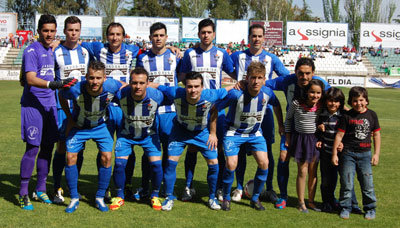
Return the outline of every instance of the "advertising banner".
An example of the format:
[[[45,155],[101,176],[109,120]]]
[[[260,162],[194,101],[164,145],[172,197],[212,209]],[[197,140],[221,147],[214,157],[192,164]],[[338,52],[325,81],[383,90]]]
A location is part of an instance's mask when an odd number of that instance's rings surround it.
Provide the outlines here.
[[[25,43],[28,39],[28,37],[29,33],[32,38],[33,34],[32,31],[21,30],[17,30],[16,33],[18,36],[22,36],[23,37],[22,44],[23,46]]]
[[[286,35],[287,39],[287,45],[302,45],[302,44],[307,46],[312,45],[327,45],[330,43],[334,46],[338,47],[343,46],[347,46],[348,36],[348,24],[342,23],[337,23],[303,22],[287,22],[287,31]]]
[[[127,16],[123,17],[117,16],[114,21],[121,23],[124,27],[127,35],[129,35],[131,39],[135,40],[136,39],[144,40],[149,41],[150,27],[153,23],[158,22],[164,23],[166,25],[168,38],[167,42],[175,42],[179,41],[179,18],[170,18],[148,17],[129,17]]]
[[[11,34],[15,34],[17,29],[17,14],[15,13],[0,13],[0,38],[4,38],[10,35]]]
[[[243,39],[246,44],[248,41],[248,20],[217,20],[216,27],[216,43],[221,44],[227,44],[231,42],[235,42],[240,43]]]
[[[93,39],[95,38],[99,40],[102,38],[102,17],[98,16],[88,16],[76,15],[81,21],[81,39]],[[57,15],[56,17],[55,15],[57,22],[57,32],[56,36],[58,36],[62,39],[65,39],[65,36],[63,32],[64,28],[64,22],[67,17],[72,16],[70,15]],[[36,14],[35,21],[35,30],[37,30],[37,27],[39,19],[41,15],[40,14]]]
[[[381,44],[383,48],[395,48],[400,47],[400,24],[390,24],[368,23],[361,23],[360,32],[360,47],[379,47]]]
[[[195,18],[183,17],[182,20],[182,42],[199,42],[200,40],[198,37],[198,23],[204,18]]]
[[[283,44],[283,22],[279,21],[250,21],[250,26],[254,24],[259,24],[265,27],[265,45],[270,46],[276,45],[277,46],[282,46]]]

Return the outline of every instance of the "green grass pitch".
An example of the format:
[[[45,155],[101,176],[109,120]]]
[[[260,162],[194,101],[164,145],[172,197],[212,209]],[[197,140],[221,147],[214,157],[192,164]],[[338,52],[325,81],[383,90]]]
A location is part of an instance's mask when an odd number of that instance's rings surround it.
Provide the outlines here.
[[[84,154],[85,158],[79,182],[80,190],[83,198],[77,211],[72,214],[67,214],[63,211],[67,205],[47,205],[32,200],[34,211],[22,211],[18,205],[19,175],[20,161],[23,155],[25,146],[20,137],[20,107],[19,102],[22,90],[18,82],[10,81],[0,81],[0,119],[1,123],[0,140],[0,227],[103,227],[107,226],[128,227],[243,227],[349,227],[400,227],[400,166],[399,162],[400,152],[398,141],[400,136],[400,90],[390,89],[369,89],[370,108],[377,112],[381,127],[382,143],[380,162],[378,166],[373,168],[375,189],[378,201],[377,218],[372,221],[365,220],[362,215],[351,215],[349,220],[341,220],[337,214],[320,213],[312,211],[308,214],[302,214],[296,209],[297,201],[295,186],[295,180],[297,168],[293,159],[290,164],[290,176],[288,188],[289,198],[288,207],[283,210],[274,209],[273,205],[268,202],[263,202],[267,211],[259,212],[249,207],[249,200],[245,199],[238,203],[232,203],[231,211],[212,211],[207,206],[206,164],[199,153],[198,163],[196,168],[194,185],[197,191],[194,202],[186,202],[176,201],[174,208],[171,212],[155,211],[147,203],[127,202],[120,210],[103,213],[94,208],[94,198],[97,187],[97,174],[95,160],[97,150],[93,142],[89,142]],[[183,156],[177,168],[177,184],[175,189],[178,196],[183,192],[184,179]],[[137,149],[137,162],[133,181],[136,187],[140,185],[141,170],[140,165],[141,150]],[[253,178],[256,167],[254,159],[249,157],[245,181]],[[47,188],[49,194],[53,192],[52,183],[52,175],[50,171]],[[273,153],[276,161],[279,155],[278,146],[276,142],[273,146]],[[35,188],[36,173],[34,169],[33,177],[30,186],[30,193]],[[361,207],[361,195],[358,182],[356,182],[356,193]],[[277,92],[283,107],[286,105],[283,93]],[[276,180],[276,165],[273,182],[275,191],[279,192]],[[318,183],[316,202],[321,203],[321,196]],[[66,190],[65,178],[63,176],[63,185]],[[348,89],[343,89],[347,97]],[[336,192],[338,198],[339,185]],[[66,203],[70,202],[67,196]]]

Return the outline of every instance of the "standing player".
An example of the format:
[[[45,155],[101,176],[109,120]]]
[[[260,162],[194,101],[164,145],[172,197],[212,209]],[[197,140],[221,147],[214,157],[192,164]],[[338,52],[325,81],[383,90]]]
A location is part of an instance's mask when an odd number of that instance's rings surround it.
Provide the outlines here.
[[[74,106],[72,115],[73,120],[69,120],[68,125],[73,127],[69,132],[66,142],[67,148],[67,165],[65,168],[66,177],[71,197],[71,201],[65,212],[70,213],[75,211],[79,204],[79,194],[77,189],[78,177],[78,170],[76,165],[77,159],[77,153],[82,150],[85,142],[90,139],[96,142],[101,155],[101,164],[98,170],[98,189],[96,195],[96,207],[103,212],[108,211],[108,207],[105,205],[104,200],[105,193],[110,181],[111,175],[111,155],[114,140],[107,126],[106,122],[108,119],[107,107],[110,103],[123,84],[113,79],[106,79],[105,72],[105,65],[98,61],[93,61],[89,63],[88,70],[85,81],[80,82],[69,90],[60,91],[63,98],[73,100]]]
[[[166,42],[168,38],[166,25],[157,21],[150,28],[150,34],[149,38],[152,43],[152,48],[148,51],[138,57],[136,67],[142,67],[149,73],[149,81],[161,84],[167,86],[177,86],[177,72],[180,59],[168,49],[166,47]],[[164,105],[159,107],[157,112],[159,125],[158,132],[163,149],[163,167],[165,167],[166,157],[167,159],[168,138],[171,133],[172,125],[172,121],[176,115],[174,104],[170,105]],[[149,176],[150,172],[147,157],[144,153],[142,160],[142,188],[135,195],[135,199],[140,199],[144,195],[148,195],[148,190]]]
[[[113,198],[110,207],[111,210],[118,210],[124,203],[125,171],[128,157],[132,152],[131,146],[138,145],[143,148],[147,163],[151,167],[148,174],[152,176],[152,185],[153,191],[151,195],[151,204],[154,210],[161,210],[161,203],[158,197],[160,187],[163,175],[161,160],[161,152],[159,136],[157,133],[157,125],[155,121],[157,109],[163,100],[163,94],[158,90],[151,88],[147,88],[149,77],[148,72],[142,68],[135,68],[131,73],[130,86],[123,89],[118,93],[118,98],[123,114],[121,126],[117,133],[117,139],[115,153],[114,181],[117,189],[117,197]]]
[[[290,73],[276,55],[266,52],[263,48],[265,29],[261,24],[253,24],[249,29],[249,41],[250,47],[244,51],[240,51],[236,52],[231,55],[232,60],[235,67],[236,80],[240,81],[246,77],[248,67],[251,62],[257,61],[263,63],[265,66],[266,71],[265,72],[266,80],[271,80],[274,71],[279,76],[285,76],[290,74]],[[272,110],[272,106],[269,104],[261,125],[263,135],[267,143],[268,156],[269,162],[267,183],[266,196],[268,200],[274,203],[278,200],[272,184],[274,169],[274,160],[272,152],[272,145],[275,141],[274,136],[274,123]],[[244,175],[246,167],[246,152],[242,149],[239,153],[238,167],[236,171],[237,183],[237,187],[233,193],[232,200],[237,202],[242,199]],[[280,131],[278,132],[284,133],[283,126],[279,126]]]
[[[246,87],[241,91],[234,90],[230,91],[227,97],[221,103],[220,108],[224,108],[229,107],[229,111],[227,117],[227,131],[224,138],[223,144],[227,162],[224,172],[223,185],[224,183],[224,198],[222,206],[222,210],[230,210],[230,193],[234,177],[234,173],[238,163],[238,155],[241,145],[245,145],[245,148],[251,152],[256,160],[258,167],[254,180],[254,185],[253,194],[250,202],[252,207],[258,210],[266,210],[258,199],[268,174],[268,157],[266,145],[266,141],[262,134],[261,125],[268,103],[274,105],[274,110],[280,125],[283,125],[282,120],[282,113],[278,99],[275,96],[271,89],[264,87],[265,81],[265,65],[261,62],[256,61],[250,63],[246,77]]]
[[[54,144],[58,139],[57,128],[57,114],[55,96],[54,90],[65,87],[69,87],[76,82],[70,78],[62,80],[58,82],[54,81],[54,58],[50,45],[54,40],[56,32],[56,19],[51,15],[42,15],[39,20],[38,27],[38,31],[39,37],[38,41],[26,48],[23,55],[23,62],[21,72],[21,83],[24,87],[23,94],[21,98],[21,135],[23,140],[26,144],[26,149],[21,161],[20,172],[21,181],[19,195],[20,207],[25,210],[33,210],[33,206],[30,201],[28,195],[28,187],[35,163],[36,155],[39,153],[36,164],[37,168],[37,184],[36,189],[33,195],[43,202],[48,204],[52,203],[49,199],[46,193],[46,181],[51,160],[51,155]]]
[[[216,187],[219,169],[218,164],[216,146],[217,146],[216,127],[216,122],[217,115],[211,115],[210,131],[208,130],[209,118],[209,114],[215,103],[226,96],[227,92],[232,86],[224,89],[212,90],[203,90],[203,77],[198,72],[191,72],[186,74],[184,82],[186,88],[161,86],[158,87],[168,99],[174,102],[176,109],[177,115],[174,119],[174,123],[169,140],[167,166],[165,170],[166,200],[163,202],[162,209],[168,211],[172,209],[175,197],[173,194],[176,177],[176,169],[180,155],[181,155],[186,145],[193,145],[199,148],[208,165],[207,181],[209,186],[209,197],[208,204],[211,209],[218,210],[221,208],[215,196]]]
[[[198,35],[201,41],[199,47],[195,48],[191,48],[186,51],[182,60],[181,71],[182,73],[180,78],[184,78],[185,74],[192,71],[200,73],[202,74],[205,89],[217,89],[221,88],[222,75],[222,71],[224,71],[232,77],[234,77],[233,70],[234,72],[232,61],[227,52],[223,49],[218,48],[213,45],[213,41],[216,35],[214,22],[210,19],[203,19],[198,26]],[[191,200],[195,192],[192,187],[192,183],[197,157],[196,149],[190,146],[186,155],[185,163],[186,185],[182,198],[183,201],[187,201]],[[219,141],[222,143],[225,114],[224,109],[218,113],[217,134]],[[224,167],[225,161],[222,151],[222,147],[219,148],[218,160],[221,167],[221,171],[218,178],[219,182],[222,178],[222,167]]]
[[[64,20],[64,33],[67,39],[54,50],[56,80],[62,80],[71,77],[80,81],[85,79],[87,68],[89,61],[89,55],[87,50],[77,43],[80,39],[81,27],[81,22],[79,18],[75,16],[70,16]],[[58,127],[60,135],[60,139],[53,159],[53,170],[54,188],[55,192],[53,202],[56,203],[64,203],[63,190],[61,186],[62,173],[65,165],[65,155],[66,151],[65,138],[66,140],[65,132],[67,124],[67,117],[61,106],[66,109],[72,109],[72,103],[56,95],[57,103],[58,120],[59,122]],[[83,150],[78,155],[78,159],[77,164],[79,173],[80,171],[83,159]]]
[[[329,89],[330,85],[323,79],[317,76],[314,76],[315,66],[313,60],[309,58],[300,58],[297,62],[295,68],[295,74],[291,74],[287,76],[283,77],[279,77],[272,80],[266,80],[266,86],[274,90],[283,91],[285,94],[287,102],[286,110],[288,110],[289,106],[292,102],[294,98],[301,98],[304,89],[309,83],[313,79],[318,79],[324,83],[325,90]],[[286,207],[286,202],[288,198],[287,191],[287,187],[289,176],[289,163],[290,157],[284,144],[286,139],[283,135],[281,138],[280,150],[280,157],[278,162],[277,175],[278,184],[280,191],[280,197],[275,204],[275,208],[282,209]]]

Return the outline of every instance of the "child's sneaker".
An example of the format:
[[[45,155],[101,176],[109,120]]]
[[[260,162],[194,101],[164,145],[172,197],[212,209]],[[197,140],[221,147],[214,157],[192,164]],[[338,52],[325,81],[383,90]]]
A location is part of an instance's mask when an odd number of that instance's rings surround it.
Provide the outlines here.
[[[282,209],[286,208],[286,199],[280,198],[276,201],[275,206],[275,208],[278,209]]]
[[[195,189],[192,188],[191,190],[190,188],[186,186],[184,190],[182,195],[181,200],[185,202],[190,201],[192,200],[195,194]]]
[[[243,192],[243,190],[237,189],[235,189],[232,194],[231,200],[235,202],[240,202],[242,198]]]
[[[223,189],[218,189],[216,194],[217,198],[219,201],[223,201]]]
[[[143,189],[143,187],[142,189],[141,187],[137,189],[135,195],[134,193],[133,198],[137,201],[145,200],[145,199],[149,198],[149,194],[147,190],[146,193]]]
[[[21,208],[24,210],[32,210],[34,209],[32,204],[31,203],[28,195],[23,195],[25,196],[19,196],[19,200]]]
[[[65,210],[66,213],[72,213],[78,208],[79,204],[79,198],[72,198],[69,205],[68,206]]]
[[[96,209],[97,207],[100,211],[104,212],[108,212],[109,209],[108,208],[104,201],[104,198],[97,198],[95,199]]]
[[[363,213],[359,206],[353,206],[351,212],[351,213],[358,214],[363,214]]]
[[[53,203],[57,204],[61,204],[64,203],[64,199],[65,200],[63,196],[63,189],[61,188],[57,188],[59,189],[55,192],[53,200]]]
[[[105,195],[103,201],[106,203],[111,203],[112,198],[110,188],[107,188],[106,193],[105,191]]]
[[[124,205],[124,199],[123,199],[120,197],[114,197],[113,199],[112,197],[110,208],[110,210],[117,210],[122,206]]]
[[[35,193],[34,191],[32,195],[34,199],[42,202],[48,204],[52,204],[52,202],[49,198],[47,194],[45,192],[41,192],[37,191]]]
[[[368,220],[372,220],[376,218],[376,213],[375,209],[370,209],[372,210],[367,210],[365,214],[364,218]]]
[[[255,209],[259,211],[264,211],[265,209],[261,203],[259,199],[256,201],[252,201],[251,199],[250,204],[250,206]]]
[[[162,210],[165,211],[171,211],[173,207],[174,203],[174,199],[173,199],[169,197],[167,197],[162,204]]]
[[[216,210],[220,210],[221,208],[221,206],[220,206],[218,201],[217,198],[211,199],[211,197],[208,201],[208,204],[211,209]]]
[[[224,199],[222,202],[222,204],[221,209],[225,211],[229,211],[230,209],[230,203],[232,203],[228,200]]]
[[[340,218],[345,219],[349,219],[350,215],[350,211],[346,210],[347,209],[342,209],[342,211],[340,213]]]
[[[161,210],[162,208],[162,206],[159,198],[155,196],[151,199],[151,205],[154,210]]]

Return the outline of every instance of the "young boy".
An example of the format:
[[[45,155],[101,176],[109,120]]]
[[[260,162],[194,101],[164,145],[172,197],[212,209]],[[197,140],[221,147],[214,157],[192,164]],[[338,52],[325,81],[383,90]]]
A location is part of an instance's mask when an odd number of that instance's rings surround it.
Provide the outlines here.
[[[349,92],[348,104],[353,108],[349,112],[343,115],[340,121],[334,143],[332,153],[332,162],[335,166],[339,164],[338,153],[338,147],[341,141],[343,144],[343,150],[340,155],[340,161],[339,172],[341,177],[340,204],[342,210],[339,216],[344,219],[349,219],[351,208],[351,194],[354,184],[354,173],[357,172],[357,176],[360,182],[362,194],[363,208],[365,212],[365,219],[370,220],[375,218],[376,199],[373,185],[372,170],[371,165],[377,165],[379,161],[381,139],[380,138],[380,128],[377,116],[375,112],[366,108],[369,103],[367,89],[360,87],[353,87]],[[372,157],[371,150],[371,132],[373,137],[375,154]]]

